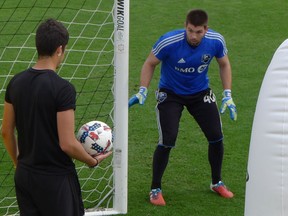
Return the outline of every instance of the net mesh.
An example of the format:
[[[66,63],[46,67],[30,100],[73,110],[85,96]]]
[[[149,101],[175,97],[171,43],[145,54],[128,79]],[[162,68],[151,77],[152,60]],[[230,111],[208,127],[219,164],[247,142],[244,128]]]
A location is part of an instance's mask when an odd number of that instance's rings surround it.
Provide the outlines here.
[[[3,107],[6,86],[11,78],[17,73],[33,66],[37,59],[37,55],[35,47],[35,31],[40,22],[48,18],[54,18],[62,22],[68,29],[70,35],[70,39],[67,47],[65,59],[59,68],[57,72],[61,77],[68,80],[75,86],[77,93],[77,108],[75,112],[76,123],[75,128],[78,129],[83,124],[92,120],[99,120],[105,122],[113,129],[113,114],[114,98],[113,94],[114,72],[113,60],[114,56],[113,33],[114,26],[113,19],[113,10],[114,0],[32,0],[28,1],[22,0],[2,0],[0,3],[0,66],[0,124],[2,123]],[[113,206],[113,169],[112,164],[113,158],[111,157],[95,169],[90,169],[82,163],[75,161],[76,167],[81,185],[84,204],[86,209],[99,209],[102,211]],[[1,139],[0,144],[0,215],[18,215],[18,209],[15,194],[13,178],[14,176],[14,168]]]

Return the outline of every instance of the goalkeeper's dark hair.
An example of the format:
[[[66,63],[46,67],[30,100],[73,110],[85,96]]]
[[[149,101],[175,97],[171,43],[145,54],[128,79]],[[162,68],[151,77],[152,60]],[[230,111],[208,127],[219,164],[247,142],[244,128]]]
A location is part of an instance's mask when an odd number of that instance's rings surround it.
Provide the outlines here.
[[[40,56],[51,56],[55,53],[56,49],[60,46],[61,46],[64,51],[69,39],[69,35],[68,31],[62,23],[57,21],[57,20],[50,18],[40,24],[36,32],[36,46],[38,54],[38,58]]]
[[[207,26],[208,24],[208,15],[204,10],[200,9],[194,9],[189,11],[186,17],[186,26],[189,23],[195,26]]]

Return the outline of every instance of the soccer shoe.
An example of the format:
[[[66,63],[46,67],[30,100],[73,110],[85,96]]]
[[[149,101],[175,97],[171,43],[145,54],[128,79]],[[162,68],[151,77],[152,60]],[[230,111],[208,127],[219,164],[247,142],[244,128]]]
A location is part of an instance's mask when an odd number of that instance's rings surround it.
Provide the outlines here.
[[[149,192],[150,199],[150,203],[157,206],[165,206],[166,204],[166,203],[162,195],[162,192],[160,188],[156,188],[158,189],[152,189],[150,193]]]
[[[221,196],[225,198],[231,198],[235,195],[233,193],[226,188],[225,184],[221,181],[220,181],[216,184],[212,184],[211,182],[210,188],[212,191],[217,193]]]

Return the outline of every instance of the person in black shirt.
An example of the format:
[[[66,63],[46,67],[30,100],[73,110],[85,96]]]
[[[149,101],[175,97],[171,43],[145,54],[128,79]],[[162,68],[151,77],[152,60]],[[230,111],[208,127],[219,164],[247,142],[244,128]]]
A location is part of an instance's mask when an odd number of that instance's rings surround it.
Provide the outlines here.
[[[41,23],[36,32],[36,45],[38,56],[38,60],[34,66],[15,75],[9,83],[6,90],[2,128],[2,135],[5,146],[16,168],[15,177],[14,176],[17,200],[21,216],[80,216],[84,215],[84,207],[81,194],[81,190],[73,159],[86,163],[89,167],[93,167],[109,156],[112,152],[95,156],[89,155],[77,140],[74,133],[74,111],[76,107],[76,92],[74,86],[66,80],[57,75],[56,70],[63,60],[66,46],[68,44],[69,34],[63,24],[53,19],[48,19]],[[16,136],[15,129],[18,131]]]

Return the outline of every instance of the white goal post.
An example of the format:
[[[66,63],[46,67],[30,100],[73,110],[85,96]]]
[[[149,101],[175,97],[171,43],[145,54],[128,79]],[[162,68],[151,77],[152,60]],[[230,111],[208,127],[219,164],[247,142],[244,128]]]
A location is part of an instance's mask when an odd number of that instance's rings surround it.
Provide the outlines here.
[[[53,0],[34,0],[30,2],[23,0],[2,0],[0,4],[0,124],[2,127],[2,119],[5,93],[8,82],[15,74],[34,65],[37,59],[35,44],[35,31],[40,22],[51,17],[60,21],[68,28],[70,39],[66,51],[66,57],[57,72],[60,76],[69,81],[75,86],[77,94],[75,117],[75,129],[78,130],[81,125],[92,120],[99,120],[107,123],[113,130],[113,154],[111,158],[106,160],[94,169],[88,168],[85,164],[75,161],[81,187],[85,210],[85,216],[127,214],[128,201],[128,109],[129,25],[129,14],[130,0],[95,0],[91,1],[83,0],[67,0],[63,1]],[[1,140],[0,142],[0,215],[19,215],[14,186],[14,170],[12,162]]]
[[[115,108],[114,113],[115,131],[114,156],[114,179],[115,185],[114,208],[121,213],[126,213],[127,211],[128,189],[127,191],[128,183],[128,103],[129,69],[129,0],[116,0],[114,21],[115,25],[114,33],[115,71],[115,88],[114,92],[115,96]]]

